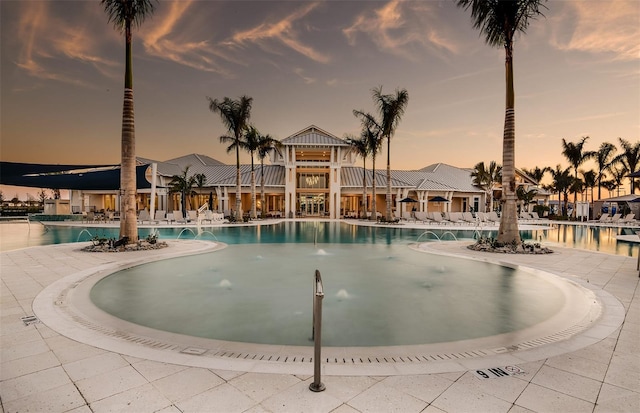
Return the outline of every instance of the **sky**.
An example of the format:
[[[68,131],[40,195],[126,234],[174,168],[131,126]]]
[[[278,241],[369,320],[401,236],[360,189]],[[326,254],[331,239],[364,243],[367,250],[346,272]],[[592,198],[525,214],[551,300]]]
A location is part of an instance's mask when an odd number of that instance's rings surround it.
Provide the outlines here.
[[[218,139],[227,132],[218,115],[210,111],[207,98],[252,96],[251,122],[263,133],[281,140],[313,124],[338,137],[359,134],[360,125],[352,110],[375,111],[371,90],[380,85],[387,94],[399,88],[408,90],[409,104],[391,142],[391,169],[418,169],[440,161],[458,167],[472,167],[480,161],[501,163],[505,96],[504,49],[488,46],[480,32],[472,27],[470,12],[456,6],[454,0],[390,1],[159,1],[154,12],[133,34],[136,155],[161,161],[192,153],[204,154],[232,165],[235,161]],[[114,29],[98,0],[1,1],[0,6],[0,159],[4,161],[43,163],[119,163],[124,79],[124,36]],[[514,46],[516,137],[516,167],[569,166],[562,154],[562,139],[573,143],[588,135],[585,150],[596,150],[603,141],[619,145],[619,137],[633,143],[640,140],[640,0],[550,0],[543,16],[531,21],[526,34],[517,36]],[[0,187],[7,199],[17,192],[15,187]],[[384,150],[377,159],[387,159]]]

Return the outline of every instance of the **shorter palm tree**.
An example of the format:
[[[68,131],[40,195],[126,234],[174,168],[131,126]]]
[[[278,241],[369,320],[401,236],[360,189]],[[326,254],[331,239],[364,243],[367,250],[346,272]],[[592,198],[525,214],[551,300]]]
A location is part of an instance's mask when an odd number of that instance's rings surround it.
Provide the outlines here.
[[[269,153],[274,152],[280,153],[282,146],[281,142],[273,138],[269,135],[262,135],[258,134],[258,146],[257,153],[261,166],[261,175],[260,179],[262,208],[261,209],[261,216],[264,220],[266,213],[265,184],[264,160]]]
[[[603,142],[595,153],[594,158],[598,168],[597,175],[598,194],[598,198],[601,199],[601,190],[603,179],[607,178],[606,177],[606,172],[610,172],[610,168],[612,167],[615,162],[615,153],[618,149],[614,145],[608,142]]]
[[[181,204],[183,217],[184,219],[184,213],[187,208],[187,200],[190,196],[195,194],[194,187],[197,184],[196,179],[193,175],[189,176],[189,166],[187,166],[181,175],[173,175],[171,180],[169,183],[169,193],[181,193]]]
[[[535,203],[534,199],[538,192],[536,189],[526,190],[523,186],[519,186],[516,191],[517,199],[522,202],[522,210],[529,210],[528,205]]]
[[[360,118],[362,126],[361,139],[367,142],[368,152],[372,158],[372,187],[371,220],[377,220],[376,189],[376,176],[375,163],[377,154],[381,151],[383,140],[381,127],[376,120],[371,114],[354,110],[353,112],[356,117]]]
[[[198,192],[199,196],[202,196],[203,191],[204,187],[206,184],[207,179],[206,175],[202,173],[199,173],[194,175],[195,182],[195,186],[198,188]],[[195,208],[200,208],[198,207],[202,206],[198,203]]]
[[[483,189],[486,193],[487,199],[487,203],[489,211],[487,211],[487,207],[485,204],[485,212],[493,211],[493,193],[494,187],[497,182],[501,182],[502,178],[501,175],[502,167],[494,161],[491,161],[488,168],[486,168],[484,162],[480,162],[474,166],[474,169],[471,174],[473,180],[473,184]]]
[[[619,139],[623,152],[615,158],[615,161],[622,164],[627,173],[631,174],[637,172],[640,166],[640,141],[637,141],[633,144],[626,140],[621,138]],[[633,194],[635,190],[635,178],[631,177],[630,188],[630,193]]]
[[[573,181],[573,177],[571,176],[570,167],[564,169],[558,164],[555,170],[551,168],[550,172],[553,178],[553,188],[558,194],[558,205],[562,216],[567,216],[568,195]],[[564,202],[562,205],[561,194],[564,194]]]
[[[367,195],[366,172],[366,159],[369,153],[369,149],[367,141],[365,136],[361,136],[360,138],[348,137],[347,136],[346,140],[354,149],[355,153],[363,157],[363,191],[361,207],[361,216],[362,218],[366,217],[367,205]]]

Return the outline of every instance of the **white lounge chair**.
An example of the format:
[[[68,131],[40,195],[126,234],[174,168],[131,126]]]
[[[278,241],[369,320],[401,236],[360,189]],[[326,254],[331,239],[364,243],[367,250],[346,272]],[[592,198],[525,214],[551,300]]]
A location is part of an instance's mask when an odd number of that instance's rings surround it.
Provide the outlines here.
[[[492,211],[488,213],[487,212],[486,217],[489,222],[496,223],[500,222],[500,219],[495,211]]]
[[[155,224],[158,224],[166,220],[166,211],[162,210],[156,210],[154,213],[154,217],[152,221],[151,222]]]
[[[138,223],[143,224],[146,222],[149,223],[151,222],[151,218],[149,213],[146,209],[139,211],[138,219]]]
[[[472,216],[474,215],[470,212],[463,212],[462,215],[463,221],[464,221],[468,223],[474,223],[474,224],[478,223],[479,220],[478,220]]]

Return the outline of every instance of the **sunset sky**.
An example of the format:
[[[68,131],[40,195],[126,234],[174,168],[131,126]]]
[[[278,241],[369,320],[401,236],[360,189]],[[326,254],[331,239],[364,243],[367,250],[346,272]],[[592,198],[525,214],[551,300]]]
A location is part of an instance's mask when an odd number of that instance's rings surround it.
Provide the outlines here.
[[[218,115],[209,111],[206,97],[219,98],[246,95],[254,98],[251,121],[263,133],[282,139],[312,124],[340,137],[359,133],[360,125],[351,110],[374,111],[370,89],[380,85],[387,94],[404,87],[410,95],[408,107],[391,145],[392,169],[417,169],[439,161],[463,168],[494,160],[501,164],[504,114],[504,49],[488,47],[480,33],[472,27],[470,13],[455,6],[455,1],[160,1],[153,16],[134,32],[134,84],[137,155],[162,161],[190,153],[202,153],[226,163],[235,163],[218,139],[225,131]],[[1,1],[0,5],[1,47],[1,161],[44,163],[119,163],[124,71],[124,39],[112,26],[98,1]],[[545,17],[532,21],[526,35],[517,37],[514,49],[516,105],[516,166],[523,167],[569,165],[562,155],[561,139],[575,142],[588,135],[586,150],[596,150],[604,140],[619,145],[618,137],[637,143],[640,131],[640,0],[566,0],[546,2]],[[4,187],[5,198],[12,197],[16,189]]]

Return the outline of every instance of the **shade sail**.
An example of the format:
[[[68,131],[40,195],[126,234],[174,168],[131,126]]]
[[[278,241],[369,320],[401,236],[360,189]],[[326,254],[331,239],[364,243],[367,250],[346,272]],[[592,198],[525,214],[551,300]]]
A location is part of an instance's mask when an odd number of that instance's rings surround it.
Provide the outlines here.
[[[120,165],[53,165],[7,162],[0,162],[0,184],[7,185],[40,188],[78,190],[120,190]],[[145,176],[148,165],[136,166],[136,177],[137,189],[147,189],[151,187]]]

